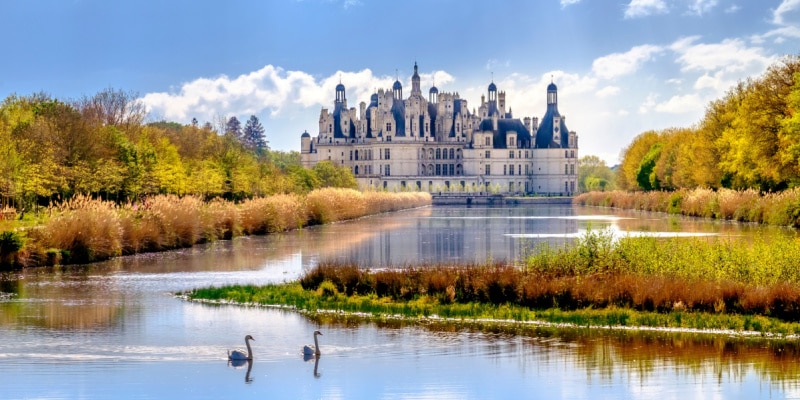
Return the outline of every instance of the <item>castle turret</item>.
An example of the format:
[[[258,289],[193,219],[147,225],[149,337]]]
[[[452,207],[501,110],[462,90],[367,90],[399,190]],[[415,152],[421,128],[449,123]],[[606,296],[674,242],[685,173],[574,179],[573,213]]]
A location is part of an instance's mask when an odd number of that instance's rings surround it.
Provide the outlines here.
[[[420,77],[418,73],[418,67],[416,62],[415,61],[414,68],[414,73],[412,77],[412,89],[411,96],[416,97],[421,97],[420,81]]]

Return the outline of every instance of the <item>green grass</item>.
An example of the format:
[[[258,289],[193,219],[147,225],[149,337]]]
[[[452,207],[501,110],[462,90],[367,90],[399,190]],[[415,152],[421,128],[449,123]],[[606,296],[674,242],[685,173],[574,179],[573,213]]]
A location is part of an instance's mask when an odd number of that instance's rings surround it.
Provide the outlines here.
[[[190,300],[255,305],[288,306],[309,314],[331,311],[359,314],[365,318],[421,319],[435,317],[470,323],[485,321],[490,324],[499,321],[527,322],[536,321],[551,324],[567,324],[577,327],[636,327],[709,330],[730,330],[742,332],[754,332],[782,336],[800,334],[800,323],[783,321],[765,316],[753,315],[721,314],[694,312],[679,312],[659,313],[612,307],[601,309],[586,308],[577,310],[564,310],[556,309],[536,310],[521,306],[508,304],[497,305],[485,303],[463,303],[441,304],[435,297],[425,296],[399,301],[373,295],[346,295],[337,291],[330,292],[323,289],[306,290],[297,282],[262,286],[235,286],[197,289],[183,294]]]

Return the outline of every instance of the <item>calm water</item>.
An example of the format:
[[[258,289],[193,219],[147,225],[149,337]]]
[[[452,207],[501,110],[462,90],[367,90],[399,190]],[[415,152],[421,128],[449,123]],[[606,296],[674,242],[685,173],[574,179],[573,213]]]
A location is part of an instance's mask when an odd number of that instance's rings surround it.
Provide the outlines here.
[[[167,253],[127,257],[85,266],[27,270],[0,278],[0,398],[201,398],[266,397],[284,399],[327,398],[359,399],[610,398],[700,399],[715,398],[800,398],[800,347],[793,343],[748,340],[697,334],[564,331],[527,327],[470,329],[466,327],[363,323],[329,317],[317,321],[283,310],[192,304],[172,297],[170,293],[203,286],[237,283],[267,283],[294,279],[321,260],[355,260],[371,266],[424,262],[514,259],[537,241],[564,242],[588,227],[609,229],[617,233],[664,235],[719,235],[747,240],[758,235],[795,234],[785,230],[637,213],[612,213],[608,210],[559,206],[501,208],[426,208],[265,237],[240,238]],[[254,363],[229,366],[225,355],[228,348],[242,347],[245,334],[253,334]],[[320,340],[323,355],[317,360],[304,361],[301,349],[316,328],[324,332]]]

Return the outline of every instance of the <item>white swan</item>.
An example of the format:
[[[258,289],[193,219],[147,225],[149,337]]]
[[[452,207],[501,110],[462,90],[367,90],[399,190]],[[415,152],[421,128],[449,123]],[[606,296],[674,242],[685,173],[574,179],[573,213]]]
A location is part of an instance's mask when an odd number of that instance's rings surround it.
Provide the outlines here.
[[[252,340],[256,340],[250,335],[245,336],[245,341],[247,349],[246,353],[241,349],[228,350],[228,356],[229,360],[253,360],[252,351],[249,341]]]
[[[306,355],[314,355],[318,356],[321,354],[319,349],[317,336],[323,334],[318,330],[314,332],[314,345],[313,349],[310,345],[305,345],[303,349],[303,353]]]

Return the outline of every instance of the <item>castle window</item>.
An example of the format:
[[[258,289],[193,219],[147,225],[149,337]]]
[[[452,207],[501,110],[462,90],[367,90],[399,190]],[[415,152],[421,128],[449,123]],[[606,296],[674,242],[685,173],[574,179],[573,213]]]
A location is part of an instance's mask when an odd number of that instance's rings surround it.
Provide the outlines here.
[[[525,166],[525,174],[528,175],[529,175],[529,166],[527,163]]]
[[[455,175],[454,170],[455,172],[454,165],[454,164],[449,164],[449,175]]]
[[[507,175],[507,165],[504,164],[503,167],[504,165],[504,170],[503,175]]]
[[[435,155],[436,154],[435,158],[438,160],[439,159],[441,159],[441,149],[438,149],[437,147]]]
[[[522,174],[522,167],[523,166],[519,165],[517,167],[517,174],[520,175]]]
[[[386,126],[386,131],[391,133],[392,129],[391,123],[387,123]]]
[[[485,139],[485,144],[486,146],[490,146],[491,144],[491,138],[487,136]]]
[[[429,125],[426,121],[425,126],[425,133],[428,133],[429,131]]]
[[[575,158],[575,153],[573,149],[572,151],[570,151],[571,158]]]
[[[490,164],[486,164],[485,167],[485,175],[491,175],[491,168]],[[487,181],[487,185],[488,187],[488,183]]]
[[[509,175],[514,175],[514,165],[509,165]]]
[[[386,176],[390,176],[391,175],[390,166],[391,165],[387,164],[385,166],[385,174]]]
[[[442,159],[446,159],[448,158],[448,154],[447,149],[443,149],[442,152]]]
[[[509,151],[509,158],[513,159],[514,157],[514,153],[513,151]]]
[[[441,175],[441,164],[436,164],[436,170],[435,174],[437,175]]]
[[[486,152],[485,150],[485,158],[491,158],[491,151],[487,150]]]
[[[565,164],[565,168],[564,172],[565,171],[564,173],[565,175],[568,174],[568,166],[569,165]]]
[[[385,149],[384,150],[384,159],[389,160],[390,158],[390,150],[391,149],[387,148]]]
[[[575,174],[575,166],[576,165],[572,164],[570,166],[570,174],[573,175]]]
[[[454,159],[455,158],[454,156],[455,154],[454,149],[450,149],[449,151],[450,155],[450,159]]]

